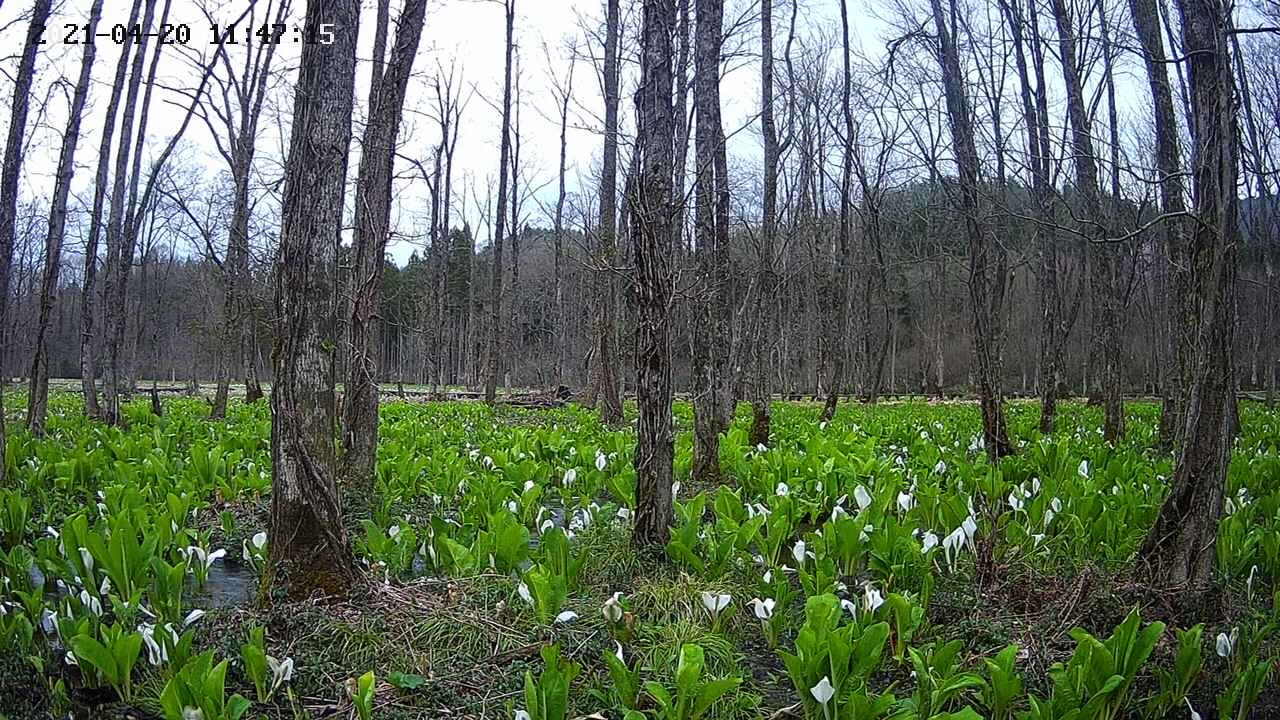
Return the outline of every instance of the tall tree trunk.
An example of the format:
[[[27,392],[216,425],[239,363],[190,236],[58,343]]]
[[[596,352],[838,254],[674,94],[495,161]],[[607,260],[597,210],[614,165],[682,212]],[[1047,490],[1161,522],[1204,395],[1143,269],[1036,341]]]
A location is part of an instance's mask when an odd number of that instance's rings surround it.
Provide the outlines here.
[[[30,102],[30,92],[35,73],[35,62],[45,25],[51,10],[51,0],[36,0],[28,27],[16,78],[2,169],[0,169],[0,345],[7,345],[5,337],[8,325],[8,306],[16,236],[16,224],[19,177],[23,160],[26,123]],[[0,371],[0,486],[7,484],[6,437],[3,401],[4,389],[4,373]]]
[[[103,411],[98,400],[96,384],[95,333],[95,309],[98,247],[103,229],[103,211],[111,173],[110,158],[117,111],[124,88],[132,47],[132,34],[126,33],[125,43],[121,48],[104,121],[98,159],[93,202],[85,254],[85,270],[81,293],[81,333],[80,356],[82,388],[84,396],[86,415],[93,418],[102,417]],[[135,26],[142,0],[133,0],[127,27]]]
[[[1250,91],[1248,71],[1237,33],[1231,37],[1240,89],[1240,98],[1245,111],[1247,146],[1260,203],[1255,203],[1250,223],[1252,239],[1259,240],[1263,264],[1263,287],[1262,323],[1255,362],[1255,373],[1260,362],[1265,376],[1261,379],[1265,392],[1265,402],[1268,407],[1273,407],[1275,390],[1274,348],[1276,341],[1275,321],[1276,317],[1276,276],[1274,256],[1280,249],[1276,231],[1276,222],[1279,210],[1275,207],[1275,198],[1267,171],[1272,165],[1267,144],[1260,136],[1254,98]]]
[[[754,446],[769,445],[771,432],[772,358],[771,349],[777,338],[776,316],[772,306],[776,301],[775,250],[777,227],[777,198],[779,147],[774,113],[773,0],[761,0],[761,124],[764,147],[763,205],[759,264],[757,284],[756,323],[757,330],[753,345],[752,413],[753,419],[749,442]]]
[[[106,230],[107,256],[104,271],[104,296],[103,301],[107,362],[104,392],[103,416],[111,425],[119,422],[119,365],[120,343],[116,330],[118,325],[123,325],[126,309],[123,304],[126,297],[128,279],[131,262],[126,262],[124,256],[129,212],[126,206],[126,190],[132,185],[136,191],[136,162],[132,182],[129,174],[130,154],[134,140],[134,123],[143,76],[143,66],[149,38],[145,32],[134,50],[116,154],[115,176]],[[156,0],[145,0],[142,26],[149,34],[152,24]],[[139,152],[145,133],[138,133]],[[122,280],[126,289],[120,287]]]
[[[350,321],[349,374],[344,388],[342,474],[346,482],[371,488],[375,477],[378,430],[378,396],[377,375],[382,355],[378,313],[382,297],[382,281],[389,231],[393,170],[398,134],[409,77],[423,28],[426,0],[406,0],[400,14],[391,56],[385,67],[381,57],[375,57],[374,71],[382,73],[373,78],[368,121],[364,132],[355,200],[355,224],[351,291],[353,299]]]
[[[974,136],[973,118],[965,91],[955,39],[948,26],[940,0],[930,0],[938,45],[938,59],[941,67],[948,118],[959,173],[960,199],[958,209],[961,215],[967,244],[969,292],[974,325],[974,343],[981,410],[983,419],[984,446],[989,459],[994,463],[1001,457],[1012,453],[1003,411],[998,335],[1002,321],[993,302],[992,281],[990,267],[994,243],[983,224],[979,199],[979,163]],[[950,13],[953,19],[957,13],[955,0],[951,0]]]
[[[1223,506],[1227,470],[1234,433],[1232,418],[1235,399],[1233,375],[1234,309],[1239,228],[1237,188],[1239,143],[1228,31],[1231,26],[1230,5],[1219,0],[1178,0],[1191,95],[1193,209],[1198,220],[1190,236],[1189,259],[1191,263],[1193,323],[1192,373],[1187,395],[1185,436],[1171,482],[1171,490],[1138,555],[1137,563],[1159,588],[1186,588],[1186,600],[1196,605],[1212,582],[1216,539]]]
[[[1079,76],[1076,34],[1064,0],[1053,0],[1052,6],[1058,33],[1062,69],[1067,96],[1077,188],[1083,197],[1089,228],[1085,233],[1089,244],[1086,263],[1089,267],[1096,345],[1093,355],[1101,358],[1101,392],[1104,408],[1104,432],[1108,441],[1117,442],[1124,436],[1124,416],[1120,383],[1119,352],[1119,254],[1115,243],[1106,241],[1107,215],[1102,205],[1097,163],[1091,131],[1091,121],[1084,99],[1082,82]]]
[[[852,331],[852,224],[851,184],[853,161],[853,141],[854,127],[851,108],[852,78],[847,0],[840,0],[842,31],[842,69],[841,111],[844,129],[842,171],[840,191],[840,212],[836,252],[837,314],[837,326],[831,338],[834,359],[831,382],[821,416],[825,422],[834,417],[839,396],[847,384]]]
[[[256,368],[256,326],[250,298],[249,237],[250,209],[249,186],[255,151],[257,128],[267,86],[276,43],[259,44],[253,55],[246,58],[243,74],[238,78],[227,64],[230,75],[227,84],[235,88],[233,104],[229,93],[223,95],[223,106],[215,113],[225,122],[228,151],[223,154],[228,161],[233,187],[231,222],[228,234],[223,327],[224,357],[219,363],[216,392],[210,415],[215,419],[225,415],[232,372],[241,373],[245,386],[244,402],[253,403],[262,396]],[[288,0],[282,0],[276,7],[275,21],[280,24],[285,19],[289,4]]]
[[[606,0],[606,34],[603,68],[605,115],[601,176],[598,262],[604,269],[598,271],[598,289],[600,304],[595,320],[595,359],[601,422],[615,424],[622,422],[621,380],[617,364],[618,350],[615,346],[617,311],[617,294],[613,268],[617,249],[617,179],[619,108],[619,48],[621,15],[618,0]]]
[[[1036,88],[1032,84],[1023,31],[1025,22],[1021,9],[1021,0],[1002,0],[1001,8],[1011,32],[1018,74],[1023,117],[1027,135],[1027,155],[1032,177],[1033,195],[1037,220],[1033,230],[1037,252],[1037,272],[1041,317],[1039,337],[1039,365],[1040,371],[1039,392],[1041,400],[1040,429],[1043,434],[1052,434],[1055,422],[1061,357],[1058,351],[1058,337],[1061,309],[1057,268],[1057,242],[1050,229],[1052,188],[1049,180],[1048,129],[1042,122],[1036,104]]]
[[[323,23],[334,29],[333,44],[303,44],[298,76],[282,206],[281,242],[275,274],[275,304],[277,311],[273,354],[274,376],[271,396],[273,479],[268,569],[263,578],[261,597],[266,599],[282,588],[286,597],[305,597],[317,592],[341,596],[357,574],[344,523],[335,478],[335,426],[334,355],[337,344],[336,255],[342,227],[343,200],[353,105],[356,43],[360,3],[356,0],[308,0],[304,27],[311,33]]]
[[[87,97],[96,50],[96,43],[85,43],[80,70],[72,99],[57,166],[55,185],[51,201],[45,247],[45,261],[39,300],[39,317],[37,323],[34,354],[32,359],[28,395],[27,426],[35,435],[43,434],[47,413],[49,368],[48,355],[48,337],[60,273],[69,193],[74,171],[74,157],[80,134],[80,123]],[[95,0],[91,6],[87,27],[95,30],[101,16],[103,0]]]
[[[510,307],[507,343],[505,343],[504,356],[512,358],[512,366],[523,350],[522,345],[523,336],[520,331],[520,323],[523,312],[521,306],[520,267],[521,248],[519,206],[519,173],[521,142],[520,119],[521,96],[520,91],[520,56],[517,48],[513,61],[513,91],[511,141],[510,183],[511,269]],[[512,386],[510,379],[512,369],[508,366],[506,373],[508,387]]]
[[[637,97],[639,114],[637,145],[641,167],[633,207],[632,239],[636,272],[635,293],[637,298],[636,341],[637,446],[635,455],[636,485],[636,506],[633,544],[640,547],[664,546],[673,519],[672,486],[674,441],[671,410],[672,394],[670,312],[672,297],[672,233],[670,225],[674,207],[671,188],[673,132],[672,79],[673,49],[672,34],[676,26],[675,0],[644,0],[642,26],[642,85]]]
[[[504,0],[506,17],[506,33],[505,64],[501,128],[499,177],[493,238],[490,292],[490,311],[491,321],[485,385],[485,400],[492,407],[496,402],[496,394],[501,368],[501,357],[502,337],[504,328],[502,306],[503,246],[506,228],[507,194],[511,123],[511,92],[514,43],[514,22],[515,0]]]
[[[567,136],[570,101],[572,97],[576,48],[572,48],[565,86],[560,89],[560,146],[558,160],[558,191],[554,217],[553,279],[554,325],[555,330],[552,340],[555,366],[553,376],[557,390],[565,385],[567,378],[567,351],[569,339],[567,310],[565,305],[563,269],[564,261],[564,209],[566,198]]]
[[[1165,269],[1165,362],[1161,363],[1162,410],[1159,428],[1162,447],[1170,448],[1180,442],[1185,425],[1185,404],[1189,367],[1190,340],[1185,333],[1190,321],[1190,309],[1186,303],[1190,290],[1187,260],[1190,240],[1188,223],[1178,215],[1186,211],[1177,124],[1160,20],[1160,11],[1155,0],[1130,0],[1130,7],[1137,38],[1141,46],[1148,84],[1152,99],[1155,136],[1155,162],[1159,178],[1160,207],[1163,213],[1172,216],[1163,223],[1162,265]]]
[[[731,320],[725,295],[727,291],[727,211],[721,208],[721,193],[726,192],[727,178],[722,175],[726,170],[719,157],[724,151],[720,107],[720,66],[724,0],[698,0],[696,8],[697,21],[695,57],[696,153],[698,160],[696,179],[696,259],[700,297],[695,307],[697,321],[693,329],[694,427],[694,449],[692,477],[707,484],[720,480],[719,435],[724,429],[731,370],[726,362]]]

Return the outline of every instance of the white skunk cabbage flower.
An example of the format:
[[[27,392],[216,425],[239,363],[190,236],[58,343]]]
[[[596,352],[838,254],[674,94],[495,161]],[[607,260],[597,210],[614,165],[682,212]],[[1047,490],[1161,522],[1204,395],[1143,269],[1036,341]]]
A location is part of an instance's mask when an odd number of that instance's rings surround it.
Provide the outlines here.
[[[614,592],[612,596],[606,600],[601,609],[602,616],[609,622],[615,624],[621,621],[624,615],[624,611],[619,601],[622,595],[620,592]]]
[[[872,500],[871,496],[865,487],[860,484],[854,490],[854,499],[860,510],[864,510],[871,504]]]
[[[810,689],[811,694],[824,708],[824,710],[835,694],[835,689],[832,685],[828,677],[824,676],[817,685]]]
[[[757,618],[761,620],[767,620],[772,617],[776,603],[775,599],[767,598],[763,600],[754,597],[750,602],[753,607],[753,611]]]
[[[885,602],[881,593],[871,584],[867,584],[864,589],[864,605],[868,612],[873,612]]]
[[[702,603],[709,613],[714,617],[727,608],[730,604],[732,600],[731,596],[727,594],[717,594],[705,591],[701,593],[701,599]]]
[[[1219,633],[1216,638],[1216,651],[1219,656],[1223,658],[1228,658],[1233,654],[1237,633],[1234,628],[1230,636],[1225,633]]]

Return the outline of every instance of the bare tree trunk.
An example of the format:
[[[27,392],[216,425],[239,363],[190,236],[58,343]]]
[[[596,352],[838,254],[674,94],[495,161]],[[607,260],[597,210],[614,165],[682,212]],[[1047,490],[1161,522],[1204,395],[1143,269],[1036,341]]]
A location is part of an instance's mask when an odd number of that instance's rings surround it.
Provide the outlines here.
[[[125,83],[132,47],[132,34],[126,32],[126,38],[120,54],[103,125],[104,129],[99,151],[93,203],[85,255],[85,276],[81,291],[81,337],[80,356],[82,385],[86,414],[93,418],[101,417],[103,412],[98,400],[95,377],[96,373],[94,320],[98,246],[103,227],[103,209],[109,184],[111,147],[121,95],[124,91]],[[128,27],[135,25],[142,0],[134,0],[129,17]]]
[[[598,280],[600,307],[595,319],[595,358],[601,423],[616,424],[622,421],[621,385],[615,344],[617,312],[617,295],[613,269],[617,247],[617,182],[619,86],[619,42],[621,30],[619,0],[606,0],[606,35],[603,79],[605,106],[604,141],[601,174],[598,262],[604,267]]]
[[[949,29],[940,0],[931,0],[931,8],[936,31],[947,111],[959,174],[960,200],[958,209],[962,216],[968,248],[968,284],[974,324],[974,346],[986,453],[993,463],[1003,456],[1013,454],[1004,417],[1000,370],[1000,352],[997,342],[1001,320],[995,309],[989,267],[994,244],[982,222],[979,204],[979,163],[974,136],[973,118],[965,91],[954,37]],[[951,16],[956,14],[955,0],[951,0]]]
[[[686,187],[689,143],[696,115],[694,108],[690,108],[689,99],[690,81],[688,75],[691,57],[691,41],[689,5],[696,0],[677,0],[678,23],[677,34],[676,66],[674,71],[675,103],[673,111],[673,120],[675,136],[673,171],[673,196],[678,200],[672,224],[675,235],[676,253],[682,264],[690,246],[685,236],[687,202]]]
[[[451,222],[452,184],[452,165],[461,122],[462,101],[455,93],[452,68],[446,76],[443,72],[437,74],[435,84],[436,101],[441,131],[441,146],[437,161],[441,166],[441,180],[437,182],[440,199],[438,238],[442,244],[433,267],[435,293],[437,300],[435,309],[438,344],[435,355],[436,368],[433,383],[437,389],[448,381],[457,381],[458,359],[461,353],[466,308],[448,306],[450,298],[448,269],[454,252]],[[446,318],[451,331],[448,343],[444,342]],[[446,373],[446,357],[450,368]]]
[[[251,279],[249,266],[250,178],[255,152],[257,129],[275,50],[276,43],[261,43],[247,59],[239,77],[231,63],[223,63],[229,74],[221,95],[221,105],[213,112],[224,124],[228,150],[223,152],[231,173],[233,189],[231,223],[228,234],[223,327],[224,359],[219,361],[215,397],[210,415],[215,419],[225,416],[232,373],[242,374],[245,385],[245,403],[253,403],[262,396],[256,368],[256,327],[249,290]],[[283,23],[289,7],[289,0],[281,0],[276,7],[275,22]]]
[[[1136,560],[1158,587],[1185,589],[1190,605],[1198,603],[1212,582],[1218,526],[1222,511],[1228,462],[1234,435],[1232,418],[1235,401],[1233,374],[1234,305],[1236,280],[1236,255],[1239,238],[1237,185],[1239,143],[1228,33],[1231,27],[1230,6],[1219,0],[1177,0],[1191,88],[1192,169],[1194,210],[1198,221],[1190,237],[1189,256],[1193,284],[1194,332],[1192,379],[1187,396],[1185,436],[1171,482],[1171,490]]]
[[[35,349],[31,365],[28,396],[27,427],[36,435],[43,435],[47,411],[49,369],[48,358],[48,338],[61,266],[68,200],[74,169],[74,157],[80,134],[80,123],[88,93],[96,50],[96,43],[85,43],[80,70],[72,99],[58,162],[55,185],[51,202],[45,248],[45,260],[39,302],[39,317],[36,330]],[[96,29],[102,10],[103,0],[93,0],[87,27]]]
[[[133,54],[129,83],[121,123],[110,209],[107,226],[107,256],[104,271],[104,317],[106,328],[107,365],[104,386],[104,419],[113,425],[119,421],[119,360],[121,336],[117,336],[117,326],[122,330],[126,312],[125,303],[131,260],[125,260],[124,247],[128,239],[131,210],[126,207],[126,190],[133,186],[129,195],[136,195],[137,166],[135,161],[132,179],[129,172],[130,151],[134,141],[134,120],[143,79],[143,67],[149,36],[144,33]],[[152,24],[156,0],[145,0],[142,24],[149,34]],[[138,133],[136,150],[140,152],[145,133]],[[152,86],[148,85],[148,97]]]
[[[777,336],[776,318],[772,306],[776,301],[775,249],[777,228],[777,198],[779,146],[774,115],[773,0],[761,0],[761,123],[764,147],[763,206],[756,309],[756,328],[753,352],[752,410],[753,418],[750,441],[755,446],[770,445],[771,425],[771,348]]]
[[[571,57],[564,86],[560,88],[560,145],[558,165],[558,191],[554,219],[553,293],[555,331],[553,335],[554,357],[554,384],[559,388],[565,385],[568,340],[568,319],[564,297],[564,281],[563,277],[565,228],[563,220],[566,197],[567,134],[569,114],[569,106],[573,91],[574,65],[577,47],[571,49]]]
[[[1254,367],[1255,384],[1258,365],[1262,366],[1264,377],[1260,379],[1265,391],[1265,403],[1270,408],[1274,403],[1275,387],[1274,348],[1276,340],[1275,322],[1276,310],[1276,276],[1274,256],[1280,248],[1276,234],[1277,209],[1274,205],[1275,199],[1266,169],[1272,166],[1266,142],[1260,137],[1254,99],[1250,91],[1248,74],[1238,35],[1234,33],[1231,38],[1239,81],[1241,103],[1245,111],[1247,145],[1261,206],[1255,208],[1250,226],[1254,235],[1261,238],[1260,252],[1263,262],[1263,287],[1262,326],[1259,331]]]
[[[642,83],[638,98],[639,116],[637,146],[641,164],[637,195],[633,202],[633,242],[636,273],[636,388],[638,413],[636,459],[636,509],[632,543],[639,547],[664,546],[673,519],[672,486],[674,441],[671,411],[672,393],[670,315],[672,292],[672,234],[670,225],[674,206],[671,189],[673,129],[672,85],[673,33],[676,26],[675,0],[644,0],[642,27]]]
[[[335,404],[333,355],[337,344],[336,253],[342,226],[343,201],[354,94],[355,49],[359,12],[359,0],[308,0],[305,27],[311,30],[324,23],[335,29],[333,44],[303,44],[298,76],[284,190],[280,251],[275,274],[276,328],[273,354],[274,378],[271,396],[273,479],[268,569],[263,578],[260,598],[267,600],[280,588],[291,598],[305,597],[317,592],[342,596],[356,576],[354,560],[347,537],[335,479],[334,436]]]
[[[1036,88],[1032,85],[1023,32],[1025,21],[1021,9],[1021,0],[1002,0],[1001,7],[1011,32],[1019,80],[1023,119],[1027,134],[1027,154],[1031,171],[1037,221],[1033,229],[1038,258],[1037,271],[1041,317],[1039,340],[1039,392],[1041,400],[1040,429],[1043,434],[1052,434],[1055,423],[1061,356],[1057,349],[1061,308],[1057,267],[1058,261],[1056,240],[1050,230],[1052,189],[1049,179],[1048,129],[1042,121],[1036,105]],[[1034,53],[1035,61],[1040,61],[1039,54]]]
[[[423,28],[426,0],[406,0],[400,14],[390,59],[385,64],[375,55],[374,72],[370,96],[369,119],[364,133],[355,200],[355,226],[351,290],[353,298],[350,322],[349,374],[344,388],[342,475],[347,483],[371,488],[375,477],[378,430],[378,397],[377,374],[383,357],[378,312],[381,305],[383,272],[389,232],[393,170],[398,134],[409,77]]]
[[[513,27],[514,23],[515,0],[504,0],[506,19],[505,66],[501,128],[499,180],[496,205],[496,215],[493,237],[490,294],[490,309],[491,321],[485,387],[485,400],[491,406],[496,403],[496,394],[501,368],[501,354],[503,326],[502,302],[503,248],[506,226],[508,168],[510,153],[512,68],[514,47]]]
[[[834,359],[831,382],[821,417],[826,422],[834,417],[839,396],[848,379],[848,358],[852,333],[852,254],[851,225],[852,221],[851,188],[854,129],[851,106],[852,81],[847,0],[840,0],[842,30],[842,62],[843,72],[841,98],[841,111],[844,125],[843,164],[841,180],[839,230],[838,228],[836,281],[838,285],[837,296],[837,327],[831,338]]]
[[[19,174],[23,163],[24,141],[31,88],[35,73],[35,63],[44,27],[51,10],[51,0],[37,0],[33,7],[14,85],[14,92],[2,169],[0,173],[0,345],[7,344],[4,336],[7,330],[8,306],[15,244]],[[0,487],[7,483],[6,436],[3,401],[4,387],[4,373],[0,371]]]
[[[1188,224],[1178,215],[1186,211],[1177,124],[1160,22],[1160,11],[1155,0],[1130,0],[1131,15],[1142,52],[1149,88],[1152,97],[1155,138],[1155,160],[1160,179],[1159,186],[1161,211],[1170,217],[1163,225],[1163,251],[1162,266],[1166,268],[1165,325],[1166,358],[1161,367],[1162,413],[1160,423],[1161,445],[1168,449],[1180,443],[1185,424],[1185,401],[1190,369],[1190,340],[1185,333],[1191,319],[1187,299],[1190,293],[1187,254],[1190,241]]]
[[[700,287],[700,300],[696,305],[697,321],[693,330],[694,424],[694,451],[692,477],[707,484],[720,481],[719,435],[724,429],[726,414],[732,405],[728,386],[732,369],[727,362],[731,318],[725,296],[727,289],[727,201],[722,201],[722,194],[727,194],[727,165],[720,157],[725,152],[720,109],[720,68],[723,9],[723,0],[699,0],[696,7],[697,23],[695,56],[696,150],[698,161],[696,180],[696,261]]]
[[[1064,0],[1054,0],[1052,7],[1058,32],[1062,68],[1067,94],[1076,179],[1076,185],[1084,200],[1087,219],[1092,228],[1086,233],[1089,243],[1087,251],[1096,339],[1096,356],[1101,356],[1101,393],[1104,406],[1104,432],[1108,441],[1116,442],[1123,438],[1125,430],[1119,367],[1119,258],[1115,243],[1105,242],[1105,230],[1109,224],[1102,205],[1097,163],[1091,132],[1091,120],[1087,111],[1077,67],[1078,60],[1075,31]]]

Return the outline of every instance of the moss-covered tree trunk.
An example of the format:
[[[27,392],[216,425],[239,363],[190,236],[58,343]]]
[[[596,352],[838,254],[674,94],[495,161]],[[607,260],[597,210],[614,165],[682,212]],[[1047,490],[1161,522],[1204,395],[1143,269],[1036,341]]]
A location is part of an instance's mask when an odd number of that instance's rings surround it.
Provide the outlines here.
[[[263,598],[278,594],[297,598],[317,593],[343,595],[356,575],[335,481],[335,421],[334,358],[337,347],[336,298],[336,261],[343,216],[343,201],[352,115],[356,40],[360,5],[358,0],[308,0],[304,32],[315,37],[323,25],[332,32],[332,44],[307,43],[303,46],[297,81],[289,153],[285,171],[280,250],[275,275],[276,326],[273,354],[274,380],[271,396],[273,481],[268,569],[263,582]]]
[[[1185,407],[1185,435],[1166,501],[1138,556],[1138,565],[1158,588],[1184,589],[1192,602],[1211,586],[1217,533],[1222,511],[1228,463],[1235,430],[1233,356],[1237,248],[1240,240],[1237,193],[1239,141],[1229,40],[1230,6],[1221,0],[1178,0],[1191,96],[1193,211],[1197,220],[1189,240],[1190,288],[1187,336],[1192,337],[1190,382]]]

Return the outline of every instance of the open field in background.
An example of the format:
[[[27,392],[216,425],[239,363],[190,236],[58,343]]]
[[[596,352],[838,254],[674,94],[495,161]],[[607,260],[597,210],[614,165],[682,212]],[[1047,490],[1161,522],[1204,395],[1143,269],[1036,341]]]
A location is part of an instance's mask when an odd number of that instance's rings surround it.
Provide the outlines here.
[[[1158,406],[1130,403],[1128,440],[1116,448],[1103,442],[1095,409],[1067,404],[1055,436],[1040,437],[1034,403],[1010,403],[1010,424],[1021,450],[993,469],[981,451],[979,411],[968,403],[845,405],[828,425],[809,404],[777,404],[772,449],[749,447],[745,406],[720,446],[725,486],[678,488],[676,525],[664,557],[637,556],[628,543],[634,487],[632,430],[607,428],[580,407],[534,410],[460,402],[384,404],[376,488],[343,490],[349,529],[369,583],[341,604],[275,602],[256,593],[270,502],[270,417],[265,403],[233,403],[228,420],[211,423],[200,398],[165,398],[163,416],[152,415],[145,395],[127,405],[124,429],[86,422],[76,394],[55,394],[47,438],[12,431],[8,459],[17,485],[1,491],[0,712],[12,717],[163,717],[189,672],[173,677],[185,658],[211,650],[211,665],[225,660],[225,696],[240,695],[248,718],[355,717],[366,702],[376,718],[513,717],[536,697],[558,698],[556,664],[539,652],[553,643],[562,659],[569,716],[693,718],[695,706],[711,718],[1187,718],[1259,718],[1280,717],[1276,592],[1280,569],[1280,413],[1245,402],[1217,550],[1222,589],[1195,630],[1169,610],[1168,598],[1130,580],[1131,559],[1159,509],[1174,460],[1155,449]],[[676,478],[689,477],[691,409],[677,403]]]

